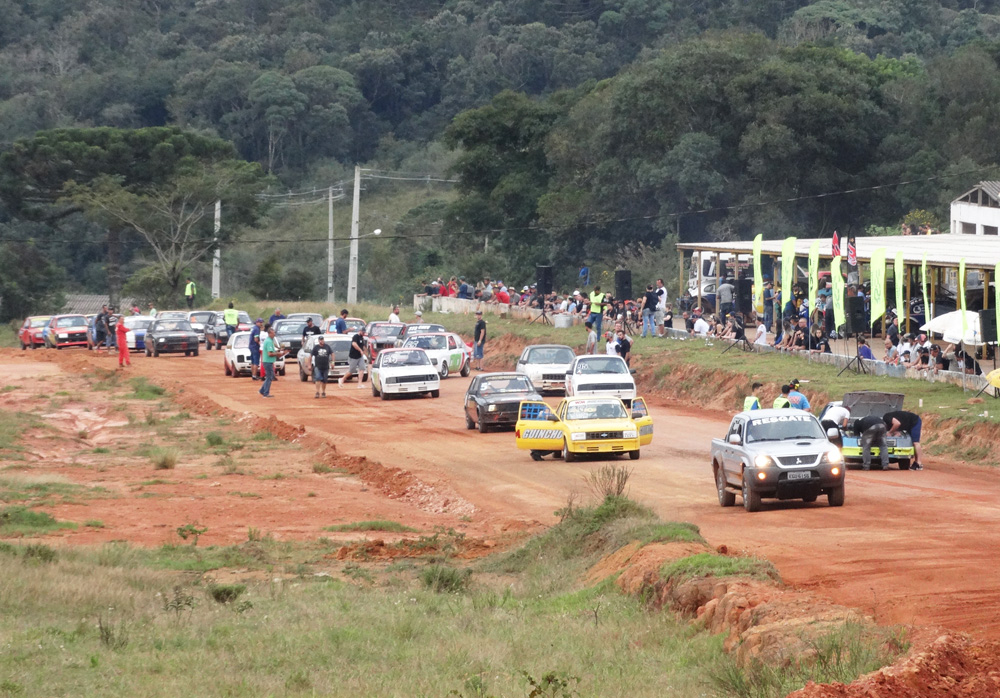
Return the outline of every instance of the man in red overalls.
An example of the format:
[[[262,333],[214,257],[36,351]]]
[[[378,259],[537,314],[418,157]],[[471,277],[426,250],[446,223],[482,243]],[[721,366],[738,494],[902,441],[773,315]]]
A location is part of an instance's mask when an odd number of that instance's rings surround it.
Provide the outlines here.
[[[116,325],[116,339],[119,352],[119,367],[130,366],[130,353],[126,337],[126,333],[130,331],[125,325],[123,316],[119,315]]]

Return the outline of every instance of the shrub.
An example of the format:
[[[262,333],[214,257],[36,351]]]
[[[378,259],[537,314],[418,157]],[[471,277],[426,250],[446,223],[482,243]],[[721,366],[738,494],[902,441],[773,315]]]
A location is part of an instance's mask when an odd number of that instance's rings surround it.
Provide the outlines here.
[[[156,470],[165,469],[175,469],[179,458],[177,451],[173,449],[156,449],[150,454],[150,459]]]
[[[621,497],[625,495],[628,482],[633,470],[625,466],[616,464],[609,464],[591,472],[583,477],[589,489],[599,498],[603,500],[609,497]]]
[[[421,574],[421,581],[425,587],[438,593],[461,593],[468,587],[472,574],[470,569],[461,570],[445,565],[431,565],[423,570]]]
[[[213,447],[220,446],[224,443],[224,439],[222,435],[218,432],[213,431],[206,434],[205,438],[208,445]]]
[[[246,591],[246,585],[242,584],[211,584],[208,589],[210,596],[217,602],[221,604],[231,603]]]

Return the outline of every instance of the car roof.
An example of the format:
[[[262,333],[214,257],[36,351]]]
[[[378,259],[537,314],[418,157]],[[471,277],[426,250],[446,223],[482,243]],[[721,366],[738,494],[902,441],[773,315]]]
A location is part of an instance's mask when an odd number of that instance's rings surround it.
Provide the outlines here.
[[[413,351],[417,351],[424,352],[424,349],[416,347],[387,347],[379,352],[380,355],[388,352],[389,353],[405,351],[409,352]]]
[[[790,415],[814,417],[811,413],[793,408],[767,408],[767,409],[744,411],[741,415],[753,420],[767,417],[784,416]]]
[[[480,379],[491,378],[489,379],[506,378],[511,378],[526,379],[525,374],[514,372],[496,372],[494,373],[483,373],[478,376]]]
[[[525,349],[546,348],[563,348],[568,349],[572,352],[572,348],[567,345],[555,344],[533,344],[525,347]]]
[[[377,321],[373,321],[367,324],[374,326],[405,326],[405,323],[399,322]]]

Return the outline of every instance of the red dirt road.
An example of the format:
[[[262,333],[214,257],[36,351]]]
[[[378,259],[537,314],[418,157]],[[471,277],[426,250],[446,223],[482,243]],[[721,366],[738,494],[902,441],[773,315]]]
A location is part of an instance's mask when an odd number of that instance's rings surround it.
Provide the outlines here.
[[[839,603],[872,612],[879,622],[937,626],[1000,639],[1000,568],[995,553],[1000,520],[1000,480],[994,470],[930,459],[923,472],[848,472],[846,506],[834,509],[824,503],[765,503],[763,512],[749,515],[740,508],[724,509],[718,506],[708,461],[709,440],[724,433],[729,416],[652,400],[655,429],[654,444],[644,448],[630,481],[632,497],[653,507],[663,519],[695,522],[712,545],[765,556],[776,565],[785,581]],[[185,394],[207,398],[230,410],[274,417],[331,441],[342,455],[361,456],[413,473],[432,496],[412,500],[423,521],[462,528],[471,535],[491,538],[509,531],[553,523],[553,511],[564,505],[571,491],[587,494],[581,476],[601,462],[567,464],[559,460],[532,461],[526,452],[516,450],[511,432],[486,434],[465,430],[461,404],[468,380],[455,376],[444,381],[440,399],[377,400],[366,388],[329,386],[327,400],[313,400],[313,385],[299,382],[294,363],[272,390],[275,399],[265,401],[256,394],[259,383],[223,376],[221,352],[204,352],[198,357],[133,358],[132,374],[149,376],[172,390],[174,380],[184,384]],[[337,519],[351,521],[369,515],[370,503],[354,514],[349,496],[337,499]],[[303,509],[276,514],[287,525],[297,516],[316,516]],[[64,362],[52,352],[37,352],[37,359]],[[102,357],[92,360],[107,368],[112,362]]]

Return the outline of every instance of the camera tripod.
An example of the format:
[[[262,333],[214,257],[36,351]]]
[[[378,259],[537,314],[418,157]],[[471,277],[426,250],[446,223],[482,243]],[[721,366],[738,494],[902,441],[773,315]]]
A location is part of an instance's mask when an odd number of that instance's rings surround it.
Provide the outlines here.
[[[853,366],[853,370],[857,373],[863,373],[867,375],[869,373],[869,369],[864,365],[862,357],[860,355],[860,344],[856,344],[856,353],[841,370],[837,374],[838,377]],[[854,338],[862,337],[862,333],[854,334]],[[849,339],[852,335],[849,333],[845,333],[845,338]]]
[[[541,310],[541,314],[532,319],[529,323],[529,325],[541,321],[541,324],[552,326],[552,323],[548,317],[544,304]]]

